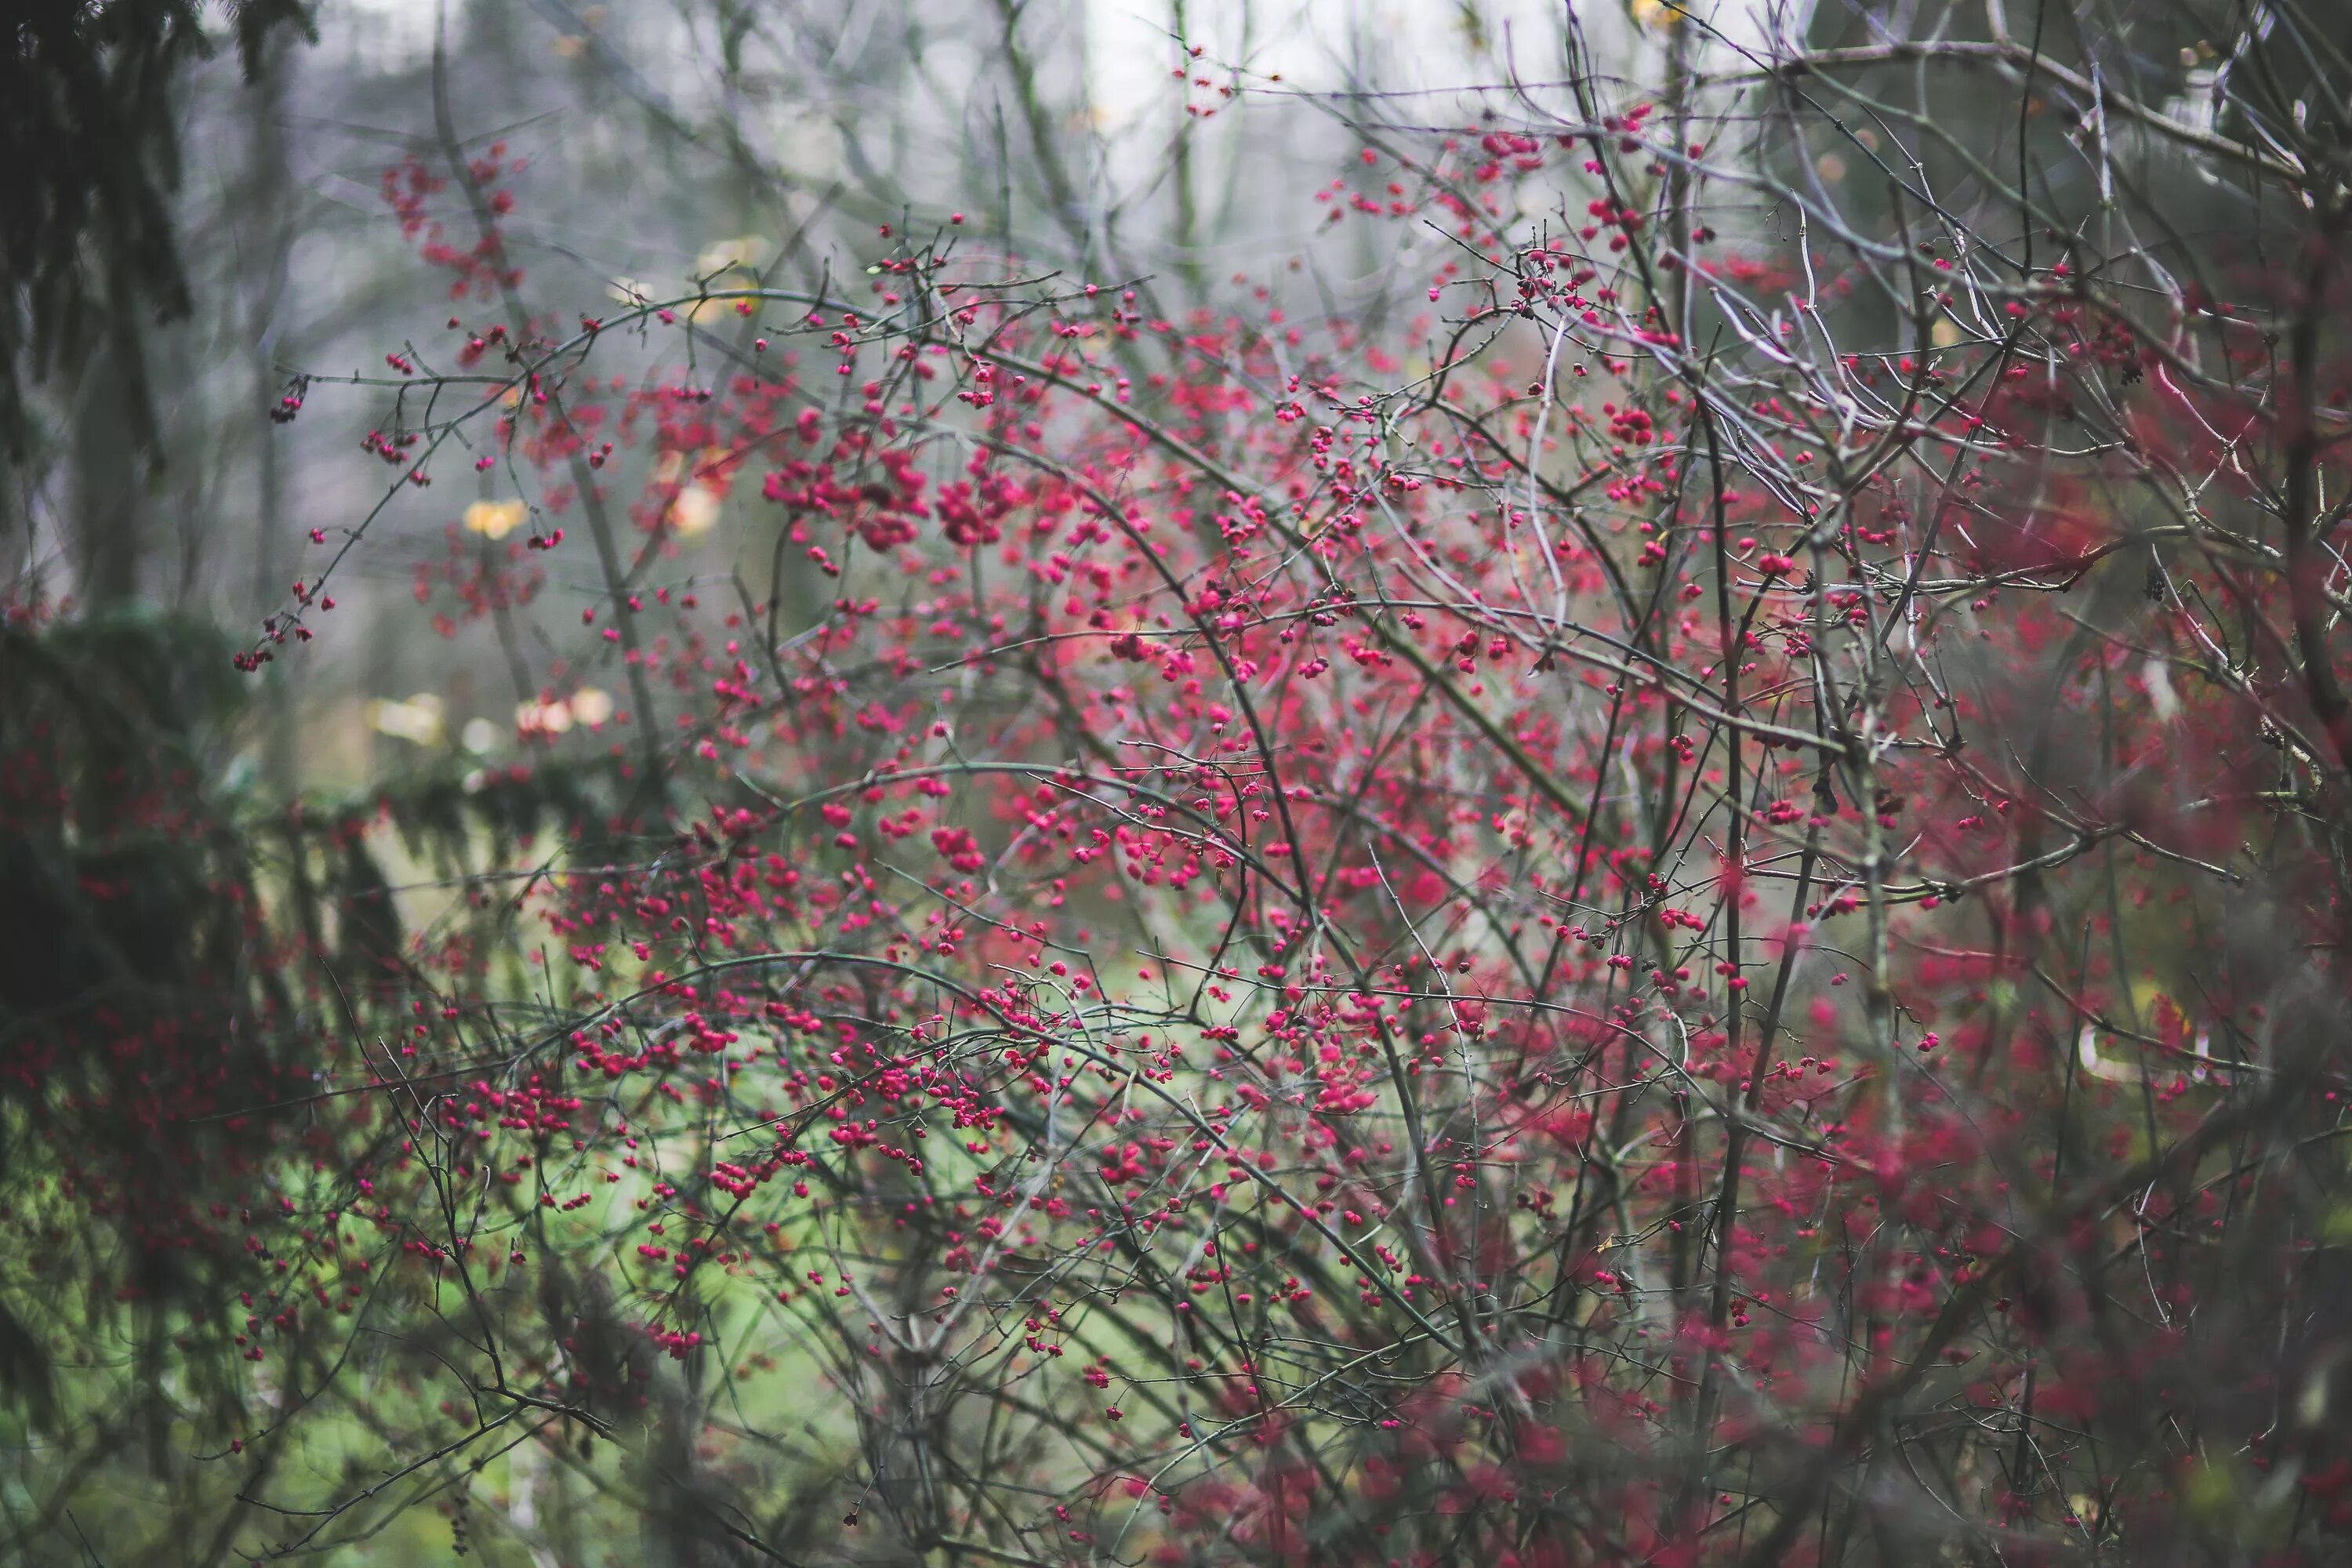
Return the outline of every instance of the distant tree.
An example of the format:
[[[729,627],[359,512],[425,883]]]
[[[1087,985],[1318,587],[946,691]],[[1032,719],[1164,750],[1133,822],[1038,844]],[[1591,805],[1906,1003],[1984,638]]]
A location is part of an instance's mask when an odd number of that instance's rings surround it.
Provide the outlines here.
[[[149,319],[183,316],[191,304],[170,198],[181,169],[179,80],[188,64],[215,51],[199,0],[16,0],[0,28],[0,271],[7,289],[0,306],[0,454],[21,460],[31,438],[26,384],[101,346],[129,445],[151,447],[156,432],[142,331]],[[248,79],[259,74],[269,38],[281,27],[315,37],[305,0],[221,0]]]
[[[471,133],[446,39],[379,189],[442,297],[367,370],[300,382],[363,403],[363,505],[311,529],[260,636],[185,669],[131,616],[16,617],[2,650],[42,679],[0,689],[0,841],[23,904],[0,974],[0,1448],[10,1542],[66,1559],[105,1486],[168,1489],[170,1507],[92,1526],[106,1562],[478,1552],[492,1562],[1308,1568],[1906,1568],[1916,1563],[2327,1568],[2352,1554],[2352,68],[2318,5],[1924,0],[1728,38],[1674,0],[1640,3],[1610,64],[1571,12],[1558,67],[1441,104],[1367,91],[1313,100],[1349,142],[1268,242],[1189,310],[1108,268],[1114,226],[1022,45],[1053,19],[992,8],[1033,153],[1068,138],[1043,262],[976,200],[892,200],[811,267],[786,236],[679,242],[666,279],[535,269],[536,183],[570,125]],[[375,714],[411,762],[355,801],[273,813],[219,757],[234,700],[211,683],[387,630],[498,646],[520,700],[478,745],[423,698]],[[1258,58],[1175,37],[1159,66],[1189,124],[1288,89]],[[337,603],[388,564],[416,601],[412,623]]]

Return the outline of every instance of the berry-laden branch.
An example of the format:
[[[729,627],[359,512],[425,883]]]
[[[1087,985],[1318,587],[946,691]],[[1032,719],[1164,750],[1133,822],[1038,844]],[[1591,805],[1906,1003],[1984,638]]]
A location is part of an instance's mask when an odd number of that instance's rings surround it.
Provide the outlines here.
[[[529,185],[503,149],[473,159],[443,93],[434,151],[385,177],[396,216],[460,301],[450,346],[388,354],[389,375],[306,383],[381,405],[367,454],[402,474],[239,662],[323,633],[327,579],[432,529],[415,596],[445,637],[526,635],[549,683],[522,705],[516,767],[477,768],[383,814],[438,850],[430,885],[372,880],[366,815],[232,878],[255,981],[207,1015],[309,1068],[227,1071],[152,1014],[11,1023],[15,1070],[9,1111],[54,1154],[96,1114],[171,1127],[188,1203],[93,1158],[37,1210],[126,1289],[164,1244],[205,1259],[168,1331],[228,1328],[246,1392],[207,1415],[234,1468],[336,1420],[363,1422],[382,1466],[300,1497],[293,1466],[248,1490],[306,1552],[360,1541],[424,1497],[461,1499],[509,1437],[664,1540],[788,1561],[1619,1564],[2337,1561],[2352,1524],[2344,1394],[2346,751],[2340,544],[2352,421],[2341,73],[2290,17],[2244,33],[2212,114],[2168,102],[2179,45],[2114,47],[2052,8],[2029,47],[1973,7],[1928,5],[1875,43],[1738,45],[1675,5],[1643,8],[1646,76],[1611,80],[1578,33],[1573,80],[1483,92],[1466,126],[1366,93],[1326,106],[1363,142],[1307,215],[1396,286],[1304,312],[1272,288],[1163,317],[1144,278],[1106,282],[973,241],[958,214],[861,228],[814,284],[730,241],[674,290],[616,279],[617,308],[532,315],[506,209]],[[1040,159],[1071,248],[1108,253],[1070,147]],[[480,494],[445,518],[421,481],[451,452],[474,452]],[[1184,89],[1273,93],[1276,82],[1187,52]],[[1022,55],[1019,113],[1050,144],[1044,72]],[[1040,48],[1035,17],[1001,5],[1001,33]],[[553,524],[586,513],[593,567]]]

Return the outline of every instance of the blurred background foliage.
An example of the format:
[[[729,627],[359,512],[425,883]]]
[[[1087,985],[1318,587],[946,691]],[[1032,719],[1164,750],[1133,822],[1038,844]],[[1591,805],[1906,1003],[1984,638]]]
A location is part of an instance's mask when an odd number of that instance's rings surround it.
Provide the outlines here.
[[[449,313],[450,274],[421,262],[385,194],[388,172],[509,152],[520,205],[503,226],[534,309],[614,298],[637,279],[671,289],[755,254],[765,281],[808,286],[854,265],[848,237],[966,209],[974,231],[1040,268],[1136,283],[1163,315],[1249,296],[1376,319],[1402,239],[1358,226],[1324,238],[1310,197],[1360,142],[1339,108],[1392,94],[1383,111],[1445,126],[1479,112],[1472,85],[1565,69],[1556,6],[1508,4],[839,0],[18,0],[0,68],[0,1556],[15,1562],[214,1563],[292,1531],[239,1500],[252,1477],[205,1458],[328,1378],[362,1376],[369,1396],[298,1449],[268,1448],[278,1494],[321,1498],[381,1481],[371,1430],[415,1430],[433,1342],[362,1346],[358,1365],[293,1361],[257,1399],[216,1302],[244,1233],[227,1194],[304,1183],[302,1101],[331,1060],[396,1027],[419,938],[467,949],[514,996],[546,991],[492,898],[457,889],[464,877],[658,843],[660,807],[580,686],[571,651],[509,615],[420,611],[514,526],[491,482],[452,481],[393,513],[343,576],[332,637],[248,680],[228,664],[302,572],[307,531],[340,533],[376,504],[348,418],[299,413],[306,372],[357,374]],[[509,1444],[335,1561],[630,1562],[638,1523],[667,1507],[709,1528],[677,1463],[660,1486],[588,1438],[557,1454]],[[799,1432],[767,1542],[784,1549],[830,1538],[824,1502],[854,1453],[853,1416],[793,1408],[789,1377],[743,1425]],[[2193,118],[2221,68],[2192,8],[2141,7],[2145,25],[2112,37],[2108,76]],[[1297,89],[1204,115],[1171,40],[1213,33],[1231,58],[1281,58]],[[668,580],[720,590],[738,554],[764,560],[770,541],[715,502]],[[1663,59],[1658,7],[1637,5],[1587,17],[1602,68],[1639,75]],[[1822,2],[1747,17],[1826,47],[1868,42],[1884,5]],[[2021,108],[1990,76],[1939,110],[1955,158]],[[595,1283],[548,1264],[542,1295],[500,1310],[596,1324]],[[556,624],[596,590],[571,559],[545,569]],[[134,1233],[179,1214],[204,1243],[158,1249]],[[1795,149],[1794,176],[1843,177],[1830,153]],[[150,1184],[89,1198],[86,1184],[128,1171]],[[652,1453],[689,1439],[657,1405]],[[613,1363],[649,1352],[608,1321]],[[185,1115],[124,1113],[168,1095]]]

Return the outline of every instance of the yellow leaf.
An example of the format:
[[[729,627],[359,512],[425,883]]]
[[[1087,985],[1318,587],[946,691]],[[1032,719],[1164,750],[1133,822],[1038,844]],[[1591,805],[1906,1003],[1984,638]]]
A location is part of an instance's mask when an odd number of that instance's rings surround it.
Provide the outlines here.
[[[499,502],[482,500],[468,505],[462,521],[467,531],[494,541],[502,539],[526,520],[528,509],[520,499]]]
[[[433,693],[418,693],[405,701],[378,700],[368,702],[365,711],[368,725],[377,732],[421,745],[436,744],[441,734],[444,710],[441,699]]]
[[[601,725],[610,719],[614,710],[614,699],[602,689],[592,687],[583,687],[572,695],[570,703],[571,715],[579,722],[593,729]]]
[[[770,247],[765,239],[755,235],[714,241],[704,248],[696,260],[692,276],[696,279],[710,279],[728,270],[755,268],[766,259]]]
[[[516,725],[519,731],[545,733],[551,735],[562,734],[572,726],[572,715],[565,702],[559,700],[543,704],[530,702],[518,705],[516,711]]]
[[[680,537],[692,537],[709,531],[719,520],[720,505],[719,499],[712,491],[699,484],[691,484],[681,490],[672,509],[672,524]]]

